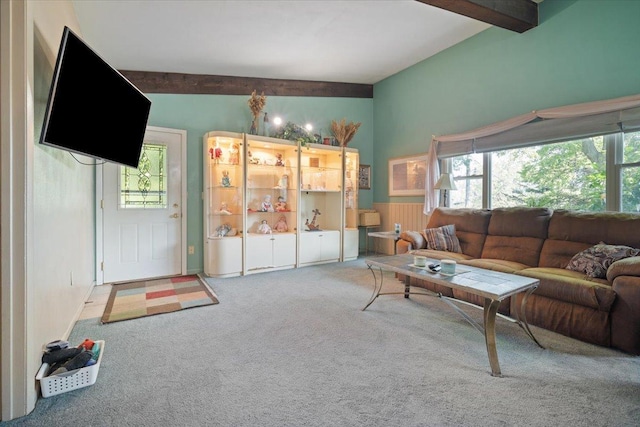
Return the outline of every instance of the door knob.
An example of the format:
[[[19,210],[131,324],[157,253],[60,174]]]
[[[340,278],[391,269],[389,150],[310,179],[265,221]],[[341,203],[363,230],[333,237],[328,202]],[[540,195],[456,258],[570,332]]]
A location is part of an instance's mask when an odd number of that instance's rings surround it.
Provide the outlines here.
[[[171,218],[179,218],[179,214],[178,213],[174,213],[174,214],[169,217]]]

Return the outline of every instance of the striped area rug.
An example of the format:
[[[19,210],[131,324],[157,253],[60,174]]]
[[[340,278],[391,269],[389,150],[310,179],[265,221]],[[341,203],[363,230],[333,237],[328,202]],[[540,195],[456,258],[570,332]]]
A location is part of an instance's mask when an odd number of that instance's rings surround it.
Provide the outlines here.
[[[217,297],[197,275],[185,276],[142,281],[113,285],[101,322],[107,323],[126,320],[159,314],[177,311],[189,308],[215,304],[219,303]]]

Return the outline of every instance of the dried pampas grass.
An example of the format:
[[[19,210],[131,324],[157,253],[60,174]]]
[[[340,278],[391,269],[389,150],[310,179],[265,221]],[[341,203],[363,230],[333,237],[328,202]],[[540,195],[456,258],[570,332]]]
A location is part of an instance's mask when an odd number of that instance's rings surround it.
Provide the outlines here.
[[[341,146],[347,146],[347,145],[355,135],[361,124],[362,123],[355,123],[351,122],[347,124],[344,118],[339,122],[334,121],[336,120],[332,120],[331,125],[331,131],[334,136]]]
[[[257,95],[256,89],[251,93],[251,97],[248,102],[248,104],[254,118],[257,118],[260,113],[266,104],[266,97],[263,91],[261,95]]]

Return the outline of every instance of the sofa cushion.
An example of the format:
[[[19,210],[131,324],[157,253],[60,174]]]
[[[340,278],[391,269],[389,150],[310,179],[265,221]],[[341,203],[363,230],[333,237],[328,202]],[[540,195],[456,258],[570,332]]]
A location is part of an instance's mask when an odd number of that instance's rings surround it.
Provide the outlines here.
[[[512,207],[514,208],[498,208],[493,210],[488,229],[488,234],[482,252],[481,258],[501,259],[516,262],[532,266],[537,266],[544,241],[547,236],[547,229],[552,210],[545,208]]]
[[[414,231],[405,231],[400,234],[400,239],[408,241],[411,245],[411,249],[422,249],[426,247],[426,241],[420,232]]]
[[[577,253],[590,247],[592,245],[587,243],[550,239],[546,239],[541,250],[540,257],[538,264],[539,267],[565,268],[573,256]]]
[[[455,226],[454,224],[447,225],[435,228],[428,228],[424,230],[422,234],[427,243],[426,245],[427,249],[438,250],[458,253],[462,252],[459,241],[456,235]]]
[[[616,294],[606,280],[588,277],[581,273],[565,269],[536,267],[538,268],[530,268],[519,271],[516,274],[538,279],[540,280],[540,284],[534,294],[569,303],[584,306],[602,311],[609,312],[616,298]]]
[[[640,214],[616,212],[585,212],[562,210],[556,210],[553,215],[549,224],[548,237],[551,239],[586,243],[592,246],[602,241],[639,248],[640,246]]]
[[[436,208],[432,213],[427,224],[427,228],[434,228],[450,224],[456,225],[456,233],[463,253],[478,259],[481,255],[487,232],[489,221],[491,217],[491,211],[484,209],[472,209],[464,208],[460,209],[448,208]]]
[[[491,214],[491,210],[481,209],[473,209],[463,208],[459,209],[453,208],[436,208],[432,213],[429,219],[427,227],[432,228],[450,224],[454,224],[457,231],[461,231],[470,232],[478,234],[487,234],[487,230]]]
[[[516,272],[531,267],[524,264],[512,261],[503,260],[499,259],[484,259],[480,259],[460,260],[460,264],[473,266],[475,267],[512,274]]]
[[[548,225],[553,212],[551,209],[545,208],[512,207],[510,208],[497,208],[492,211],[491,219],[488,228],[488,234],[491,235],[517,237],[532,237],[542,239],[547,239]]]
[[[574,271],[581,272],[590,277],[606,279],[607,271],[610,265],[619,260],[639,255],[640,250],[624,245],[608,245],[602,242],[576,254],[569,262],[566,268]]]
[[[493,259],[501,259],[521,263],[531,267],[538,266],[540,252],[544,242],[542,239],[531,237],[520,237],[496,236],[488,235],[482,253],[482,258]]]

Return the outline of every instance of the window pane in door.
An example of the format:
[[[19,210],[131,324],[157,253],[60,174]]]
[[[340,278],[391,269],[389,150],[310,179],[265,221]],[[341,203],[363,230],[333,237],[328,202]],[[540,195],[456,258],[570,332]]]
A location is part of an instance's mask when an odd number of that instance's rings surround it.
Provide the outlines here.
[[[166,145],[156,144],[144,144],[141,155],[139,165],[137,169],[123,166],[120,167],[120,200],[119,207],[127,209],[162,209],[167,208],[167,178],[166,174],[167,160],[167,149]]]

